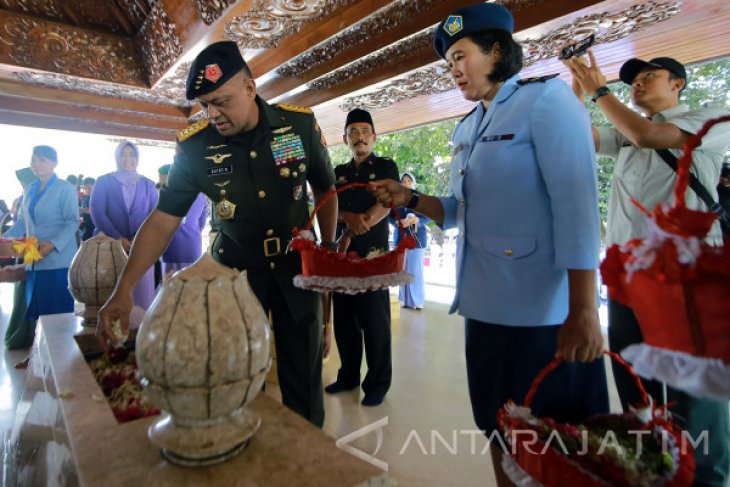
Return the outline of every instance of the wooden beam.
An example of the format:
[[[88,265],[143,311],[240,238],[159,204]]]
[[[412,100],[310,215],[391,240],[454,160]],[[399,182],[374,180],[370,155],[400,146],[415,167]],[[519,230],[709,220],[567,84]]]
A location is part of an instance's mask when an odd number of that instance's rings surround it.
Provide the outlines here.
[[[280,42],[276,48],[267,49],[247,62],[254,76],[259,77],[274,70],[284,63],[344,29],[354,24],[383,7],[387,6],[393,0],[374,0],[365,2],[358,2],[333,13],[328,16],[316,22],[305,23],[298,32]],[[369,41],[377,44],[381,40],[376,38]]]
[[[4,95],[0,95],[0,105],[4,110],[28,114],[40,114],[62,118],[83,120],[100,123],[109,122],[125,125],[136,125],[142,127],[149,127],[174,130],[180,130],[186,126],[186,119],[181,117],[174,118],[170,117],[162,117],[151,114],[108,109],[91,106],[78,105]]]
[[[111,109],[124,110],[141,113],[149,113],[158,116],[174,118],[187,118],[191,109],[167,105],[101,95],[83,93],[47,87],[0,80],[0,94],[35,99],[42,103],[48,101],[100,107]]]
[[[430,45],[415,51],[404,57],[386,58],[376,64],[364,75],[355,76],[335,86],[322,90],[308,88],[301,92],[300,85],[338,67],[361,58],[404,37],[408,36],[440,21],[453,10],[474,3],[470,0],[452,0],[443,3],[437,8],[432,8],[396,29],[366,43],[362,43],[332,57],[325,63],[304,73],[297,78],[283,79],[277,77],[261,86],[258,91],[266,99],[282,96],[277,100],[286,103],[313,106],[404,73],[411,70],[438,61],[438,56]],[[521,9],[515,14],[515,31],[518,32],[601,2],[594,0],[547,0]]]
[[[37,17],[0,10],[0,25],[12,25],[16,27],[3,34],[3,47],[0,51],[0,64],[29,68],[135,86],[145,86],[144,75],[135,43],[129,38],[45,20]],[[30,45],[27,41],[30,32],[34,32],[35,44]],[[63,38],[66,42],[59,43],[53,36]]]
[[[154,127],[146,127],[135,125],[127,125],[111,122],[103,122],[53,116],[37,113],[20,114],[0,108],[0,123],[32,127],[63,130],[78,132],[91,133],[133,138],[140,138],[152,140],[171,141],[175,140],[177,130],[165,129]]]

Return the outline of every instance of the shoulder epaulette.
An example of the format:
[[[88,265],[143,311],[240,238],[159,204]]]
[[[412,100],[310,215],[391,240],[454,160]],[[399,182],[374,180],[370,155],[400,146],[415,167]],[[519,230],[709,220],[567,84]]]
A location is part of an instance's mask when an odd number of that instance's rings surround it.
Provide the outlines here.
[[[285,104],[277,104],[276,107],[284,110],[303,113],[312,114],[313,114],[313,112],[311,108],[297,106],[293,105]]]
[[[182,130],[177,134],[177,138],[178,142],[182,142],[190,137],[206,128],[210,121],[206,118],[201,120],[200,120]]]
[[[556,73],[554,74],[546,75],[546,76],[527,78],[518,80],[517,83],[518,85],[523,86],[530,83],[543,82],[554,78],[558,76],[560,74]]]

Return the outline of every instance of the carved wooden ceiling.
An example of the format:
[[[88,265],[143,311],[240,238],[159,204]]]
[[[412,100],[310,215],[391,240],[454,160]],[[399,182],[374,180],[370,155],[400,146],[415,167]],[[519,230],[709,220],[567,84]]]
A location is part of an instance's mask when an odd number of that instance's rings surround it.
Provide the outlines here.
[[[432,47],[433,26],[455,8],[472,4],[471,0],[0,0],[0,123],[64,129],[168,141],[191,120],[201,116],[198,106],[185,101],[184,86],[189,61],[208,43],[224,39],[237,41],[256,79],[260,94],[267,100],[313,107],[328,140],[340,142],[346,111],[358,105],[371,110],[380,133],[459,116],[469,111],[474,104],[464,101]],[[726,0],[609,0],[500,0],[516,17],[516,37],[524,45],[526,60],[523,77],[566,71],[555,59],[558,49],[567,43],[595,32],[598,44],[594,49],[608,77],[615,78],[622,61],[631,57],[672,56],[687,64],[730,55],[730,2]]]

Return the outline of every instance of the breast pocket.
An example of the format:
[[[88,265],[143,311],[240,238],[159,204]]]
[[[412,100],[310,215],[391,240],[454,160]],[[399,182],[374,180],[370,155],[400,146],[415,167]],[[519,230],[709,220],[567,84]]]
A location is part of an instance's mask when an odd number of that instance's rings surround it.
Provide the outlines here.
[[[505,260],[516,260],[524,258],[534,253],[536,249],[536,241],[535,237],[529,236],[523,236],[519,237],[489,237],[485,238],[481,246],[484,251],[493,256]]]

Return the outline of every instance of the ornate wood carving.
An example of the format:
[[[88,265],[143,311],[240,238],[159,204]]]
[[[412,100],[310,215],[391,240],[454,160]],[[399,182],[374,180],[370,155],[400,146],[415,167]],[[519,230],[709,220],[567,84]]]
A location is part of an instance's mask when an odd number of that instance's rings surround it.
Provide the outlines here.
[[[441,2],[437,0],[398,0],[342,31],[338,34],[297,56],[277,69],[277,75],[289,77],[297,77],[356,45],[366,41],[398,26]],[[540,3],[545,0],[504,0],[499,3],[514,12],[534,4]]]
[[[144,78],[135,44],[131,40],[55,23],[29,16],[0,11],[0,63],[4,57],[13,64],[25,67],[131,85],[144,85]]]
[[[194,0],[194,4],[205,24],[209,25],[216,21],[221,15],[235,0]]]
[[[440,0],[398,0],[345,29],[338,34],[297,56],[277,69],[277,73],[281,76],[292,77],[297,77],[354,46],[373,38],[386,31],[396,28],[401,24],[408,21],[414,16],[430,8],[435,4],[440,3]]]
[[[151,10],[137,36],[136,40],[141,50],[145,65],[149,85],[153,85],[177,59],[182,53],[181,41],[177,33],[176,26],[168,17],[161,3],[156,3]]]
[[[396,64],[401,60],[408,57],[414,52],[428,48],[433,45],[433,28],[431,27],[390,45],[343,67],[314,80],[307,84],[307,88],[318,90],[326,90],[348,80],[365,74],[385,64]]]
[[[592,33],[596,34],[596,43],[607,43],[623,38],[631,33],[668,19],[679,13],[681,2],[661,3],[652,1],[634,6],[616,13],[602,12],[578,18],[571,23],[557,28],[541,38],[522,42],[525,54],[525,67],[540,60],[557,56],[560,48],[577,39],[581,39]],[[397,102],[418,96],[447,92],[455,88],[449,72],[443,62],[439,66],[432,66],[419,70],[393,81],[373,92],[345,99],[340,105],[340,109],[346,112],[357,107],[368,109],[384,108]],[[324,89],[333,86],[361,73],[359,65],[360,61],[316,80],[309,84],[309,88]],[[385,59],[374,58],[370,63],[385,62]],[[417,35],[433,34],[430,29]],[[371,56],[379,56],[379,52]]]
[[[96,82],[65,75],[45,73],[25,72],[13,73],[17,79],[29,84],[89,94],[161,104],[179,107],[188,107],[192,104],[186,100],[184,92],[184,80],[182,89],[175,80],[169,83],[163,82],[153,90],[136,88],[109,83]]]
[[[8,11],[21,14],[27,14],[52,20],[64,22],[69,22],[69,18],[62,8],[59,0],[46,0],[42,1],[32,0],[0,0],[0,7]]]
[[[557,56],[561,48],[568,44],[584,38],[594,33],[596,37],[596,44],[609,43],[627,36],[632,33],[677,15],[680,11],[681,2],[658,3],[654,1],[650,1],[645,3],[636,5],[616,13],[600,12],[578,18],[573,22],[552,31],[538,39],[529,39],[521,41],[525,58],[523,66],[528,66],[540,60]]]
[[[0,0],[0,8],[20,14],[27,14],[45,19],[73,25],[77,27],[89,27],[99,29],[113,33],[120,33],[124,30],[114,16],[106,2],[101,2],[97,0],[76,0],[72,2],[61,0]]]
[[[143,24],[150,10],[150,5],[148,4],[156,0],[115,0],[116,2],[124,12],[127,18],[134,26],[138,30]]]
[[[346,98],[344,102],[338,107],[346,113],[355,108],[361,108],[369,110],[386,107],[400,101],[422,95],[427,95],[441,93],[453,90],[455,87],[448,68],[444,65],[430,67],[413,72],[397,80],[374,92],[358,96]]]
[[[243,16],[237,16],[227,23],[224,30],[224,35],[227,39],[235,41],[243,48],[269,48],[274,47],[284,38],[296,32],[303,23],[315,21],[327,16],[335,9],[341,6],[353,3],[357,0],[256,0],[252,9]]]

